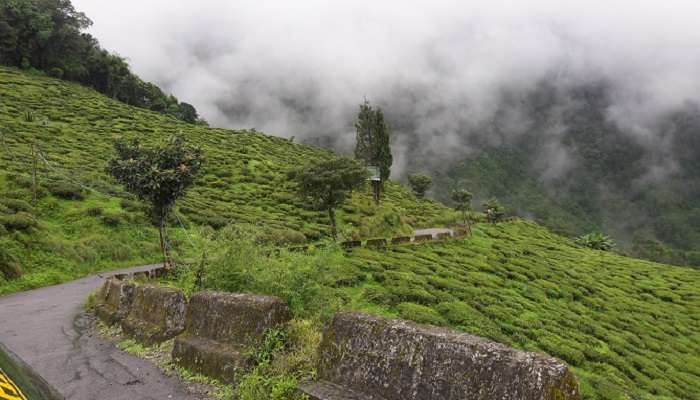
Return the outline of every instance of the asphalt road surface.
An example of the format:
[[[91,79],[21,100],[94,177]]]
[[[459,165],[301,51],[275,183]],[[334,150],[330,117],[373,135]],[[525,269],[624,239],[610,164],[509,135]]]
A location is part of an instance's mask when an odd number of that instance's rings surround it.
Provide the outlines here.
[[[155,266],[144,266],[118,271],[114,271],[58,285],[0,297],[0,341],[29,365],[62,395],[69,400],[128,400],[151,399],[195,400],[201,398],[187,393],[184,386],[177,378],[165,376],[155,365],[123,352],[110,343],[92,334],[89,328],[92,320],[83,314],[82,304],[89,293],[99,288],[105,277],[120,273],[127,273],[148,270]]]

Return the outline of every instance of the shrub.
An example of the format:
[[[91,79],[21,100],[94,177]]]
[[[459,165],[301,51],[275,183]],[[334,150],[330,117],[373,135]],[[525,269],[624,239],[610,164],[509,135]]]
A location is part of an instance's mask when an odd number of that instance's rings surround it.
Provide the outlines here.
[[[103,209],[99,207],[91,207],[86,210],[86,214],[89,216],[94,217],[101,216],[103,213]]]
[[[405,318],[420,323],[436,325],[446,325],[447,323],[445,319],[433,309],[419,304],[405,302],[398,305],[397,308],[402,318]]]
[[[0,205],[4,206],[8,210],[14,213],[20,212],[33,213],[33,207],[27,202],[23,200],[11,198],[4,198],[0,200]]]
[[[83,191],[81,187],[75,184],[68,182],[59,182],[49,186],[49,192],[54,196],[68,200],[83,200],[85,197]]]
[[[7,280],[13,280],[19,278],[23,272],[22,268],[18,261],[18,250],[15,244],[7,240],[0,240],[0,274]]]
[[[121,208],[127,211],[135,212],[137,211],[141,211],[144,209],[144,205],[140,202],[128,199],[122,199],[121,198],[120,203]]]
[[[38,222],[33,215],[26,212],[17,212],[19,213],[4,216],[0,216],[0,224],[4,226],[8,230],[19,230],[21,231],[30,229],[38,226]]]
[[[615,243],[613,239],[606,235],[598,232],[599,233],[591,233],[582,236],[576,239],[576,243],[582,246],[597,250],[606,251],[610,251],[614,249]]]
[[[115,227],[119,225],[123,222],[123,219],[121,214],[106,214],[101,217],[101,220],[102,224],[107,225],[105,226]]]

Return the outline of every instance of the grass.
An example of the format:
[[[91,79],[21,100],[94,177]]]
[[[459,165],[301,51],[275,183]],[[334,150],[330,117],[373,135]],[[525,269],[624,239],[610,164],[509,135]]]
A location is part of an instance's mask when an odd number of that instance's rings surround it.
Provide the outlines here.
[[[288,301],[296,318],[313,321],[318,330],[337,310],[359,310],[445,326],[492,339],[520,349],[545,352],[566,361],[579,377],[584,399],[700,399],[700,272],[690,268],[667,266],[582,247],[531,222],[515,221],[496,225],[478,224],[470,238],[429,244],[393,246],[385,250],[358,248],[349,253],[334,248],[303,254],[281,252],[280,256],[266,257],[255,244],[213,240],[204,282],[205,288],[276,295]],[[192,291],[193,271],[184,268],[170,283]]]
[[[328,151],[251,131],[215,129],[183,123],[173,118],[129,106],[105,97],[94,91],[68,82],[27,74],[15,69],[0,67],[0,194],[3,201],[10,199],[22,201],[27,206],[17,211],[0,204],[0,234],[4,250],[0,250],[0,294],[58,283],[101,270],[154,262],[159,259],[157,232],[148,225],[142,206],[111,181],[104,171],[108,159],[113,156],[113,139],[118,136],[138,137],[146,143],[152,143],[173,132],[182,132],[188,140],[202,147],[206,156],[203,172],[176,211],[178,218],[170,221],[174,244],[187,257],[195,247],[179,225],[219,229],[232,223],[263,243],[291,243],[326,240],[330,231],[325,213],[307,208],[294,194],[294,187],[286,178],[287,171],[308,160],[333,156]],[[368,190],[356,193],[348,204],[337,212],[341,235],[346,238],[375,236],[409,232],[414,228],[454,219],[453,211],[430,200],[417,200],[409,191],[394,183],[389,183],[381,207],[374,206]],[[32,188],[34,165],[32,145],[39,149],[42,157],[37,157],[38,200],[34,203]],[[18,266],[22,277],[6,279]],[[25,115],[30,110],[34,118],[28,122]]]

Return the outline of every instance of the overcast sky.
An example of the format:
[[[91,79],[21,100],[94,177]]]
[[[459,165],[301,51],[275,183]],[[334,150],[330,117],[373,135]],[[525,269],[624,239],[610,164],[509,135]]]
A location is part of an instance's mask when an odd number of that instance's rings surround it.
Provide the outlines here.
[[[171,91],[181,100],[191,102],[212,125],[239,128],[255,128],[281,136],[345,133],[345,138],[352,138],[352,116],[364,95],[387,108],[431,117],[415,130],[432,138],[435,132],[452,132],[490,116],[502,88],[525,90],[547,75],[564,81],[602,77],[615,82],[615,101],[609,114],[644,136],[647,121],[687,101],[700,99],[700,0],[603,0],[453,1],[239,0],[73,0],[74,5],[95,21],[91,31],[105,47],[127,57],[137,74]],[[450,133],[436,138],[443,144],[456,140]]]

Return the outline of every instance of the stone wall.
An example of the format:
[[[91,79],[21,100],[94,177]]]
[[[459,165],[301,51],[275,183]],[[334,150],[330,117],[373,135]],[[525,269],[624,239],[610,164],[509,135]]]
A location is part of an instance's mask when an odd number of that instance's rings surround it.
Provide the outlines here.
[[[114,276],[106,280],[100,290],[97,292],[95,302],[95,312],[97,317],[109,325],[121,322],[129,312],[131,307],[135,285],[131,283],[124,282]]]
[[[156,344],[175,337],[183,331],[186,307],[184,295],[181,291],[173,288],[151,285],[138,285],[134,291],[132,305],[127,317],[123,319],[121,325],[123,332],[137,341],[149,345]]]
[[[317,400],[354,399],[411,400],[460,400],[464,399],[483,400],[580,400],[577,379],[563,362],[543,354],[520,351],[486,339],[442,328],[416,324],[405,320],[391,319],[359,313],[338,313],[325,333],[321,346],[318,370],[319,382],[300,386],[301,390]]]
[[[268,296],[210,292],[201,292],[191,297],[187,314],[185,333],[176,339],[173,351],[173,358],[177,363],[197,372],[228,382],[232,382],[237,371],[248,368],[251,364],[246,355],[247,350],[256,348],[263,342],[265,333],[270,329],[281,328],[292,316],[286,304],[279,298]]]

